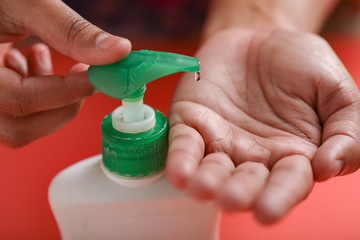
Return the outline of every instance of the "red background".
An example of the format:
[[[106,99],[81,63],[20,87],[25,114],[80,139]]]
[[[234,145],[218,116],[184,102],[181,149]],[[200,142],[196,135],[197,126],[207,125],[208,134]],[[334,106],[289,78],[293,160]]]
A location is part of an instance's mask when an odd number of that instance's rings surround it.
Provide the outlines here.
[[[59,171],[73,163],[101,152],[100,125],[102,118],[121,103],[117,100],[98,94],[88,99],[78,117],[56,133],[36,141],[20,149],[11,149],[0,144],[0,239],[60,239],[58,230],[47,200],[47,189],[51,180]],[[360,215],[360,193],[358,185],[360,181],[360,176],[358,172],[349,176],[336,178],[324,183],[317,184],[309,197],[299,205],[284,219],[278,223],[270,226],[262,226],[255,221],[252,213],[223,213],[221,224],[221,239],[324,239],[360,239],[360,224],[358,220]],[[354,78],[360,81],[360,66],[359,62],[360,48],[360,39],[346,36],[338,37],[326,37]],[[145,99],[145,103],[167,114],[171,97],[176,85],[176,81],[181,75],[177,74],[149,84]],[[175,52],[192,55],[196,46],[190,43],[164,43],[134,42],[134,49],[142,48]],[[57,74],[65,74],[74,62],[55,52],[53,58]]]

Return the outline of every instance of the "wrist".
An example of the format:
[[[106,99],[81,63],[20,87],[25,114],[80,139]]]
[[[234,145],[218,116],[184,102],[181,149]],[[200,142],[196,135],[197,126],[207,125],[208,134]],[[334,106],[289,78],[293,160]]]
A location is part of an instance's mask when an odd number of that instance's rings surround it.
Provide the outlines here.
[[[298,30],[312,32],[319,32],[326,19],[335,6],[338,0],[317,0],[319,1],[308,0],[296,1],[290,0],[212,0],[203,32],[203,39],[213,34],[218,31],[230,28],[238,27],[242,28],[258,28],[262,29],[266,28],[270,29],[279,28],[277,29]]]
[[[277,9],[270,5],[262,4],[262,1],[236,1],[226,0],[221,4],[217,4],[221,1],[213,1],[203,30],[203,37],[205,38],[219,31],[230,28],[247,28],[272,29],[276,28],[285,29],[296,29],[296,26],[291,25],[290,21],[286,21],[286,17],[277,12]]]

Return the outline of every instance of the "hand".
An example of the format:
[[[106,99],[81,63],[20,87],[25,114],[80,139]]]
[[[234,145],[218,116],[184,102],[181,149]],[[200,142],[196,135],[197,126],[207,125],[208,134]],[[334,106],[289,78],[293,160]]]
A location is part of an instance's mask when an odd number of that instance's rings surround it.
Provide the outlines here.
[[[35,35],[60,52],[78,61],[88,64],[98,65],[111,63],[122,59],[130,52],[131,46],[130,42],[126,39],[109,34],[89,23],[59,0],[46,1],[40,0],[13,0],[9,1],[0,0],[0,126],[0,142],[13,147],[19,147],[56,130],[75,117],[84,98],[93,94],[94,89],[87,78],[86,70],[87,66],[81,65],[75,66],[67,76],[53,76],[50,50],[45,44],[34,45],[26,59],[18,50],[11,48],[11,43],[31,35]]]
[[[334,176],[348,174],[359,168],[360,146],[360,95],[354,82],[340,61],[325,41],[318,36],[306,33],[277,30],[257,30],[233,29],[216,34],[206,41],[197,53],[201,63],[202,77],[199,82],[195,82],[192,76],[186,75],[181,79],[175,93],[169,115],[170,129],[167,169],[168,178],[176,187],[185,189],[194,197],[200,199],[214,199],[226,210],[254,210],[258,220],[264,223],[271,223],[281,218],[310,193],[314,184],[314,179],[321,181]]]

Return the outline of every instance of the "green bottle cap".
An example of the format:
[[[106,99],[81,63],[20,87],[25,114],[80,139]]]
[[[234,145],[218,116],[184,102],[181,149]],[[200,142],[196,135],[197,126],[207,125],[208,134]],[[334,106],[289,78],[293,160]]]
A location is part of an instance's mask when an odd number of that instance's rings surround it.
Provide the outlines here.
[[[115,174],[126,177],[142,177],[151,175],[159,172],[164,169],[168,145],[168,123],[166,118],[162,113],[147,106],[143,106],[142,101],[146,88],[146,84],[159,78],[167,75],[183,71],[192,72],[199,72],[199,60],[192,57],[171,53],[146,50],[133,51],[124,59],[113,64],[98,66],[90,66],[88,70],[88,76],[90,81],[98,90],[111,97],[123,100],[123,106],[117,109],[111,114],[105,117],[102,123],[102,134],[103,164],[106,169]],[[133,116],[127,119],[135,119],[142,118],[139,120],[127,122],[125,116]]]
[[[159,111],[155,110],[156,125],[148,131],[137,133],[123,133],[113,128],[111,114],[107,115],[102,122],[102,150],[104,167],[112,173],[126,177],[140,177],[149,176],[157,173],[163,170],[165,166],[165,162],[167,154],[168,142],[168,123],[166,117]]]

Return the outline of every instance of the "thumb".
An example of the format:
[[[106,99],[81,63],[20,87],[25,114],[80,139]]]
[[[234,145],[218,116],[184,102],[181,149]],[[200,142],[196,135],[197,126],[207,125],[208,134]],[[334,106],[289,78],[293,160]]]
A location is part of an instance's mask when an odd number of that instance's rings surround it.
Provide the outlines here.
[[[316,110],[322,123],[322,143],[316,152],[312,160],[312,165],[315,181],[323,181],[336,176],[349,174],[359,169],[360,165],[360,93],[353,79],[338,59],[336,59],[333,64],[328,67],[328,72],[324,71],[322,80],[317,85],[317,97],[318,101]]]
[[[60,0],[45,1],[41,0],[34,0],[30,1],[21,1],[21,8],[23,15],[25,28],[31,33],[39,37],[48,44],[60,52],[78,61],[88,64],[95,65],[108,64],[122,59],[128,55],[131,49],[131,44],[129,40],[108,33],[93,25],[82,17]]]

